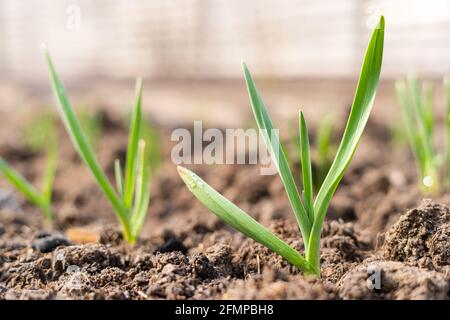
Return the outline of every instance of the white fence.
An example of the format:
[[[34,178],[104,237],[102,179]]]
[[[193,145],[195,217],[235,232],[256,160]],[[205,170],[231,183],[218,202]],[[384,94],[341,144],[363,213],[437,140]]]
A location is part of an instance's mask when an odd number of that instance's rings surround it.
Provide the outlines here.
[[[246,60],[254,73],[263,76],[305,77],[348,77],[357,74],[370,32],[368,26],[381,11],[386,15],[386,35],[384,76],[397,76],[410,71],[437,77],[450,71],[450,0],[423,1],[413,0],[226,0],[40,0],[31,1],[0,0],[0,78],[37,81],[45,75],[45,66],[38,47],[44,41],[50,49],[58,68],[66,79],[77,79],[95,76],[126,78],[138,75],[156,78],[212,78],[235,77],[240,75],[240,59]]]

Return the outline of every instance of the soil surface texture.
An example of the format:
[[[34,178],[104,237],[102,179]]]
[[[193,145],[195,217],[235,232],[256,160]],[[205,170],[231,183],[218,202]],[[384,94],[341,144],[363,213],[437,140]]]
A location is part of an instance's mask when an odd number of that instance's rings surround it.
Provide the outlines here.
[[[331,203],[322,235],[321,250],[322,279],[307,278],[278,255],[229,228],[200,204],[187,189],[179,177],[175,166],[170,160],[171,144],[170,139],[171,128],[160,127],[164,161],[152,180],[152,191],[149,212],[139,241],[134,247],[123,242],[119,226],[110,204],[106,200],[89,172],[78,157],[63,128],[59,128],[59,159],[54,191],[55,226],[52,230],[46,225],[39,209],[28,203],[4,179],[0,179],[0,299],[448,299],[450,278],[450,218],[449,199],[444,193],[425,200],[419,191],[414,163],[405,146],[393,145],[388,127],[371,120],[353,160]],[[257,165],[199,165],[190,167],[206,181],[293,247],[303,253],[303,243],[279,176],[262,176]],[[39,185],[46,155],[29,151],[20,135],[12,132],[1,137],[0,154],[35,185]],[[117,116],[105,113],[103,133],[96,150],[99,161],[112,180],[115,158],[124,160],[128,131]],[[299,163],[294,158],[291,168],[299,168]]]

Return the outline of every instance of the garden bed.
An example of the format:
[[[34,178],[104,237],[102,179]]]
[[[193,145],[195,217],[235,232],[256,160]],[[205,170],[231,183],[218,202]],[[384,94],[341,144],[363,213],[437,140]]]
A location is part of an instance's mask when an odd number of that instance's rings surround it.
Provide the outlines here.
[[[444,194],[424,201],[417,186],[414,162],[405,150],[393,145],[389,128],[371,119],[355,156],[331,203],[323,230],[321,255],[322,279],[307,278],[278,255],[229,228],[200,204],[186,188],[170,159],[170,127],[160,127],[165,160],[152,182],[149,212],[139,242],[133,246],[124,243],[113,211],[89,172],[78,157],[63,129],[59,128],[60,135],[58,168],[54,190],[55,230],[48,230],[38,209],[30,205],[2,179],[0,186],[0,299],[282,299],[449,299],[450,262],[449,243],[450,210],[445,206],[450,200]],[[290,245],[302,252],[304,247],[279,176],[260,176],[258,166],[242,165],[202,165],[192,167],[208,183],[271,230]],[[115,114],[106,114],[104,128],[97,151],[98,159],[112,180],[114,174],[114,159],[126,156],[127,130]],[[44,155],[31,153],[13,132],[0,138],[0,154],[33,183],[38,183],[45,160]]]

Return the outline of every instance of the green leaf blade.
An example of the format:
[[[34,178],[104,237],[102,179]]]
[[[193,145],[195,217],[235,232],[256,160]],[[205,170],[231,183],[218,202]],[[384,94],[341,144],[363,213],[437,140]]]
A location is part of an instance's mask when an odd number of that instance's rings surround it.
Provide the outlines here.
[[[435,126],[433,106],[434,88],[432,83],[430,82],[424,82],[422,88],[422,98],[424,112],[425,122],[424,128],[425,126],[428,137],[429,140],[432,140],[432,136]]]
[[[433,194],[439,190],[439,170],[437,158],[433,144],[433,136],[434,124],[432,104],[432,88],[430,84],[424,84],[422,95],[420,93],[420,85],[416,78],[410,76],[407,81],[396,81],[396,92],[403,111],[406,130],[412,152],[416,161],[420,188],[424,194]]]
[[[127,150],[125,168],[125,179],[124,192],[123,196],[125,207],[129,209],[132,205],[135,188],[136,173],[137,169],[137,164],[138,142],[140,138],[142,111],[141,112],[142,90],[142,79],[138,78],[136,81],[135,100],[135,104],[134,107],[130,125],[130,131]]]
[[[340,144],[337,153],[330,169],[319,191],[314,204],[315,218],[311,234],[310,243],[310,249],[307,254],[307,259],[314,266],[319,265],[320,236],[326,212],[332,197],[352,158],[369,117],[375,97],[381,70],[384,41],[384,17],[381,17],[378,25],[374,30],[366,52],[352,107],[348,121]]]
[[[219,218],[235,229],[284,257],[289,262],[303,271],[307,273],[315,273],[307,261],[299,253],[284,242],[235,205],[224,197],[191,171],[182,167],[178,167],[179,174],[194,196]]]
[[[437,180],[437,175],[433,157],[434,154],[432,134],[433,120],[428,118],[430,118],[428,106],[426,105],[427,101],[426,92],[421,92],[419,80],[413,75],[409,75],[407,79],[407,92],[411,97],[412,103],[414,110],[416,121],[416,125],[414,129],[417,133],[417,139],[421,140],[421,145],[423,156],[424,176],[432,176]],[[423,186],[422,181],[420,186]]]
[[[135,239],[139,233],[141,229],[146,216],[147,211],[150,198],[149,181],[150,169],[148,163],[149,161],[147,156],[146,158],[146,145],[145,140],[141,139],[138,144],[137,167],[137,172],[135,184],[136,184],[135,189],[136,187],[135,200],[131,219],[132,233]]]
[[[396,90],[397,96],[403,111],[406,130],[411,148],[414,156],[419,165],[419,177],[423,178],[426,166],[425,163],[426,161],[424,152],[425,148],[422,143],[422,138],[420,137],[420,133],[416,128],[417,121],[415,113],[408,96],[407,85],[404,81],[396,81]]]
[[[47,152],[47,159],[46,166],[44,172],[42,186],[42,196],[48,204],[49,202],[50,204],[52,195],[53,185],[56,173],[57,157],[57,143],[52,141]]]
[[[127,211],[105,174],[98,163],[91,147],[83,131],[76,115],[69,101],[63,85],[58,76],[49,53],[45,48],[44,55],[47,61],[51,84],[57,103],[59,112],[71,139],[78,153],[92,173],[101,189],[112,205],[124,229],[125,237],[127,237],[129,232],[129,224],[127,218]]]
[[[302,174],[303,179],[304,197],[305,205],[308,216],[311,222],[315,221],[314,220],[313,197],[313,183],[311,163],[310,146],[308,134],[308,130],[304,116],[302,111],[300,114],[299,121],[300,143],[300,154]]]
[[[417,118],[417,125],[419,129],[425,136],[429,136],[430,132],[429,131],[429,126],[427,126],[426,113],[424,106],[423,96],[421,94],[420,85],[419,81],[416,76],[411,74],[407,77],[406,86],[407,92],[411,97],[412,105],[414,109],[415,114]]]
[[[40,207],[44,206],[45,202],[38,191],[19,173],[15,170],[8,164],[4,160],[0,158],[0,170],[11,185],[12,185],[24,195],[27,200],[36,205]]]
[[[119,159],[116,159],[114,163],[114,169],[116,185],[117,190],[120,196],[124,195],[123,194],[123,182],[122,175],[121,164]]]
[[[300,198],[294,179],[290,170],[288,164],[284,151],[279,142],[278,137],[275,133],[272,122],[267,112],[266,108],[258,91],[251,75],[245,63],[242,63],[247,88],[253,111],[258,127],[262,132],[268,149],[277,168],[286,191],[290,203],[300,228],[305,245],[307,248],[312,224]]]
[[[133,238],[132,241],[135,242],[144,224],[147,213],[150,200],[150,174],[151,170],[150,165],[150,158],[146,148],[147,144],[146,139],[141,138],[138,143],[138,149],[136,163],[135,196],[130,224]]]

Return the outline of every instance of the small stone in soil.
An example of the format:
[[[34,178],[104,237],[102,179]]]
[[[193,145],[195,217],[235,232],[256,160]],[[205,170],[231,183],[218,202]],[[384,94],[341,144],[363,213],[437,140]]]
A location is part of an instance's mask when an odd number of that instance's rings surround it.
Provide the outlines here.
[[[3,208],[7,208],[13,211],[15,211],[19,209],[20,207],[19,203],[17,201],[13,195],[13,194],[3,189],[0,189],[0,207]]]
[[[54,235],[49,235],[37,238],[37,239],[33,241],[32,246],[34,249],[38,250],[43,253],[46,253],[51,252],[59,246],[66,246],[70,245],[70,241],[64,236],[60,234],[52,234]]]
[[[188,253],[187,252],[187,249],[181,241],[177,239],[171,238],[163,244],[158,246],[154,251],[154,253],[158,252],[162,253],[166,253],[175,251],[179,251],[184,254]]]

